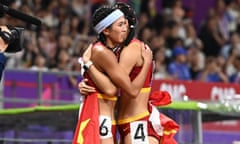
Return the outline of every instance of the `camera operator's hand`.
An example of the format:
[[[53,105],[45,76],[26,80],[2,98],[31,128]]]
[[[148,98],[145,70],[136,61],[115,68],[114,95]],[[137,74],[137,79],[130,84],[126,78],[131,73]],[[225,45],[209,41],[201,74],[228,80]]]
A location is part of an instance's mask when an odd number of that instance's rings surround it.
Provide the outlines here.
[[[7,50],[8,44],[8,43],[1,38],[3,37],[0,37],[0,52],[5,52],[6,48]],[[1,30],[1,31],[5,31],[6,32],[11,33],[9,29],[8,30],[7,26],[0,26]]]

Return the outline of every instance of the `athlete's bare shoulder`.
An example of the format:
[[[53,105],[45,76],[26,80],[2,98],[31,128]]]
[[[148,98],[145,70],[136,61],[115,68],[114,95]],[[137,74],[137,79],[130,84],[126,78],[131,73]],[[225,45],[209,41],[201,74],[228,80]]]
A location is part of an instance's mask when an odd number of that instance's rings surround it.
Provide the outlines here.
[[[136,38],[133,38],[130,43],[141,43],[142,41]]]
[[[141,44],[142,42],[138,39],[135,38],[128,44],[127,49],[131,49],[133,51],[137,51],[135,50],[141,49]]]
[[[105,62],[103,61],[113,61],[110,59],[114,59],[115,58],[116,60],[114,53],[104,46],[101,42],[98,42],[94,44],[92,48],[92,57],[91,57],[94,62],[96,63],[100,63],[101,64]]]
[[[103,52],[101,51],[105,50],[105,46],[100,42],[98,42],[94,44],[92,48],[93,51],[98,52]]]

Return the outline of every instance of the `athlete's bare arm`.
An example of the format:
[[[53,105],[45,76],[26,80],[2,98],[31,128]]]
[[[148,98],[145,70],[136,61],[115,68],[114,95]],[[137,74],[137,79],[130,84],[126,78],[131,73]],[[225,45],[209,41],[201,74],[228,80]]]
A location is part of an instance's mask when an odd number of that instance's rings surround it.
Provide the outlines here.
[[[117,92],[117,88],[111,81],[108,77],[98,70],[97,70],[95,66],[91,66],[91,72],[87,73],[89,74],[91,78],[100,90],[105,94],[109,96],[115,96]],[[78,87],[82,95],[87,95],[92,92],[95,92],[95,88],[87,85],[87,79],[84,79],[83,81],[79,83]],[[86,50],[83,55],[83,59],[82,59],[84,63],[88,61],[90,61],[92,53],[92,48],[93,44],[90,44]],[[100,50],[103,47],[99,47]]]
[[[97,47],[99,48],[94,48],[95,52],[94,51],[91,58],[95,66],[92,65],[88,71],[88,73],[92,75],[89,75],[95,77],[94,79],[97,81],[104,75],[100,73],[99,74],[98,69],[94,68],[97,66],[105,72],[107,73],[107,74],[113,82],[117,86],[133,97],[136,97],[139,93],[144,83],[146,75],[147,75],[149,66],[150,66],[152,59],[152,54],[150,50],[146,51],[143,47],[142,53],[143,52],[144,59],[144,63],[143,68],[139,74],[133,82],[132,83],[127,72],[119,65],[115,55],[109,50],[105,48]],[[137,55],[132,55],[131,58],[131,62],[136,63],[139,58]],[[105,85],[105,82],[101,81],[102,85]]]
[[[145,60],[141,59],[142,55],[141,50],[141,43],[139,42],[133,42],[131,43],[130,43],[128,47],[124,48],[121,53],[119,61],[119,65],[125,70],[128,75],[129,75],[133,68],[133,67],[138,66],[142,66],[143,63],[144,65],[144,61]],[[132,82],[136,83],[139,83],[139,80],[137,79]],[[151,65],[152,60],[148,62],[150,63]],[[149,49],[147,45],[144,46]],[[145,78],[144,79],[145,81]]]

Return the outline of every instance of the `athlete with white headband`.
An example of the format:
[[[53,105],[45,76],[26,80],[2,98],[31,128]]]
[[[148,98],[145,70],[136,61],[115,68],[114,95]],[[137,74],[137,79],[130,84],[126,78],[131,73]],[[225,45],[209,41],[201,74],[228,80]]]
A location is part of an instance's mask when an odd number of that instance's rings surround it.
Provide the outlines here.
[[[102,20],[94,27],[95,31],[99,34],[105,29],[113,23],[118,19],[124,15],[123,12],[122,12],[118,9],[117,9],[114,11]]]
[[[117,125],[121,135],[121,144],[135,144],[139,143],[144,144],[162,144],[166,143],[171,144],[176,144],[174,137],[179,127],[173,120],[162,114],[158,112],[158,110],[154,107],[164,104],[168,104],[172,101],[170,95],[166,92],[162,92],[158,91],[153,94],[150,94],[151,88],[152,67],[150,66],[148,75],[144,78],[145,82],[140,92],[137,97],[132,98],[128,93],[128,92],[121,88],[121,95],[119,99],[117,110]],[[136,23],[136,18],[135,14],[133,10],[129,5],[122,3],[117,3],[116,6],[123,11],[129,23],[129,31],[128,36],[125,42],[126,47],[122,49],[120,56],[119,63],[122,68],[127,72],[132,80],[136,80],[140,73],[141,69],[143,67],[142,63],[141,50],[134,46],[138,45],[139,41],[135,39],[132,39],[134,35],[134,30]],[[105,83],[99,86],[106,87],[103,89],[109,89],[108,81],[104,81],[94,70],[94,66],[91,67],[88,72],[96,76],[95,83]],[[84,95],[91,91],[87,85],[81,82],[79,85],[80,92]],[[118,83],[111,79],[116,86],[118,86]],[[161,98],[164,97],[164,101],[163,102]],[[90,91],[85,91],[88,89]]]
[[[98,144],[100,140],[92,141],[96,139],[98,133],[99,135],[101,144],[111,144],[116,143],[116,123],[114,114],[115,110],[115,103],[116,105],[118,87],[122,89],[127,92],[129,96],[136,97],[139,93],[143,85],[150,66],[152,61],[152,53],[149,49],[145,49],[144,45],[140,43],[134,43],[131,47],[137,50],[136,57],[140,57],[143,67],[136,79],[132,82],[126,71],[120,67],[122,66],[118,64],[118,58],[121,50],[124,46],[127,37],[129,32],[129,27],[128,23],[123,14],[120,10],[110,6],[103,6],[96,10],[93,16],[92,24],[95,30],[98,34],[98,40],[88,49],[87,56],[90,52],[91,61],[84,61],[84,66],[83,66],[85,70],[84,77],[88,79],[87,84],[93,87],[93,93],[85,97],[82,109],[80,111],[80,115],[77,127],[76,128],[73,143],[90,144]],[[99,114],[99,121],[94,121],[93,123],[94,116],[90,117],[84,117],[88,114],[92,114],[95,109],[98,108]],[[87,134],[88,126],[93,130]],[[111,79],[115,84],[116,82],[117,87],[111,83]],[[102,73],[106,74],[106,76],[102,76]],[[94,132],[95,137],[91,136]],[[100,81],[98,82],[99,78],[97,77],[100,76]],[[96,127],[95,123],[98,123],[97,127]],[[98,105],[96,107],[96,100]]]

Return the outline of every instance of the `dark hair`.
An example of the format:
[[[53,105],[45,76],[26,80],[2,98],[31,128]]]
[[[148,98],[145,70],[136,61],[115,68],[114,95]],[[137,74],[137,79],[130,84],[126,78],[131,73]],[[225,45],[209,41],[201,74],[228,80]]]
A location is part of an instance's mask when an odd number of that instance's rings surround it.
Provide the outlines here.
[[[93,27],[95,26],[102,20],[112,12],[117,9],[119,9],[124,13],[125,17],[128,21],[129,25],[129,33],[125,41],[124,40],[124,45],[127,46],[133,38],[135,35],[135,28],[137,21],[136,14],[133,8],[129,5],[125,3],[119,2],[118,2],[113,5],[114,6],[104,5],[102,6],[95,11],[92,18],[92,23]],[[101,32],[98,36],[98,41],[102,42],[105,46],[106,44],[106,38],[104,34],[102,33]]]
[[[92,17],[92,23],[93,27],[94,27],[102,20],[115,10],[113,7],[106,5],[102,5],[104,6],[99,7],[94,13]],[[106,39],[105,35],[101,32],[98,36],[98,41],[102,42],[105,46],[106,44]]]
[[[125,17],[128,21],[129,25],[129,33],[125,41],[124,40],[124,45],[127,46],[133,38],[135,35],[135,27],[137,23],[136,13],[133,8],[129,5],[125,3],[120,2],[116,2],[118,3],[115,3],[114,7],[117,9],[119,9],[124,13]]]

